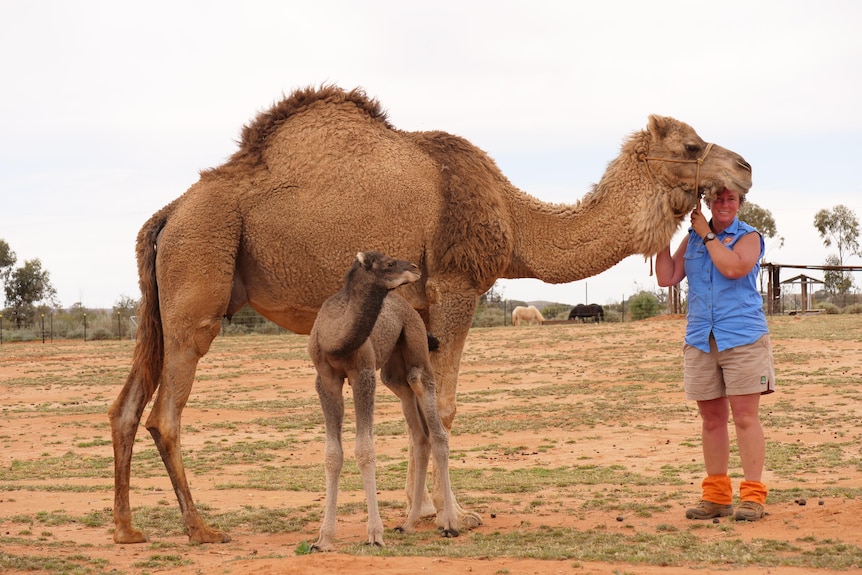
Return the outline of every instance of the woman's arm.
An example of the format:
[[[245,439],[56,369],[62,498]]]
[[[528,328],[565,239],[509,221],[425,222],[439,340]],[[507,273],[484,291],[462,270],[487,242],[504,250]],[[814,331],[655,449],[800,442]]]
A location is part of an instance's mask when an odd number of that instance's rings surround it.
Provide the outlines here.
[[[656,265],[655,269],[657,282],[660,287],[666,287],[678,284],[685,276],[685,271],[684,256],[688,240],[688,235],[682,241],[673,255],[671,257],[670,245],[656,255]]]
[[[708,252],[716,269],[724,276],[730,279],[737,279],[745,276],[753,269],[760,257],[761,248],[759,232],[746,234],[735,243],[732,249],[726,246],[716,239],[705,244]]]

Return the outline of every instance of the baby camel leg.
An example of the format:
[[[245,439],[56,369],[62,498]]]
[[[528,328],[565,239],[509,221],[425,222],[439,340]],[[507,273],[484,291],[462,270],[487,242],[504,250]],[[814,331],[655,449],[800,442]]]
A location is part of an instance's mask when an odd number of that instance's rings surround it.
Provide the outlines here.
[[[422,510],[422,500],[426,490],[426,481],[431,450],[428,437],[427,429],[419,411],[416,397],[408,385],[404,383],[402,378],[400,384],[390,380],[387,385],[400,399],[403,414],[408,428],[409,448],[413,456],[412,464],[407,464],[410,468],[407,472],[412,474],[412,482],[413,492],[408,500],[409,506],[407,518],[404,524],[396,529],[396,531],[410,533],[414,532],[423,515]]]
[[[318,374],[315,385],[324,415],[326,436],[324,456],[324,462],[326,481],[325,512],[318,540],[311,548],[320,551],[330,551],[334,549],[333,541],[336,529],[337,500],[339,479],[343,464],[342,431],[344,412],[344,403],[342,393],[343,379],[333,376],[325,380]]]
[[[440,490],[443,500],[437,510],[436,525],[443,530],[444,537],[457,537],[459,533],[459,519],[458,510],[451,487],[449,472],[449,454],[448,433],[442,423],[438,410],[435,394],[435,382],[422,369],[415,367],[410,370],[407,380],[416,397],[416,401],[425,424],[420,428],[428,437],[425,441],[430,441],[431,454],[433,458],[436,476],[440,483]]]
[[[376,381],[375,370],[371,368],[364,368],[359,371],[355,381],[351,377],[351,384],[354,394],[354,403],[356,414],[356,432],[355,455],[362,479],[366,498],[368,517],[367,532],[369,545],[384,546],[383,537],[383,524],[379,512],[376,483],[376,459],[373,434],[373,425]]]

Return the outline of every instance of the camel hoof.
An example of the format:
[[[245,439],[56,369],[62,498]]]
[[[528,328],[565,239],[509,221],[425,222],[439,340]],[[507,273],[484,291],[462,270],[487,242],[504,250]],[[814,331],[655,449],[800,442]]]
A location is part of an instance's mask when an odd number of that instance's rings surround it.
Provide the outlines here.
[[[460,534],[458,530],[456,529],[450,528],[446,528],[441,530],[442,532],[442,536],[445,538],[454,538],[459,536]]]
[[[401,534],[406,533],[406,531],[403,526],[399,526],[394,528],[393,527],[393,532]]]
[[[114,542],[120,544],[129,544],[144,543],[150,541],[147,535],[139,530],[129,527],[130,528],[116,529],[113,536]]]
[[[208,529],[199,530],[189,536],[190,543],[197,544],[222,543],[226,543],[231,541],[231,537],[227,533],[220,531],[206,528]]]
[[[463,512],[459,514],[459,524],[466,529],[472,529],[481,526],[483,523],[481,517],[477,513],[473,512]]]

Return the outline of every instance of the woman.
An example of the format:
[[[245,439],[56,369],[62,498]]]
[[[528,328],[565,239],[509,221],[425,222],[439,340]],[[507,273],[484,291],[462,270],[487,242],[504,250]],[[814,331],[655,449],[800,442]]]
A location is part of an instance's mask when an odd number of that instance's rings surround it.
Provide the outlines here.
[[[729,417],[732,412],[744,477],[740,487],[740,503],[734,519],[754,521],[763,518],[767,489],[761,481],[765,454],[765,439],[758,412],[760,396],[774,391],[775,379],[770,340],[757,282],[764,245],[762,237],[756,229],[738,220],[737,214],[746,197],[736,190],[725,189],[707,202],[713,218],[708,222],[698,206],[691,214],[691,229],[672,256],[668,247],[657,255],[656,274],[659,285],[664,287],[676,284],[688,277],[688,310],[684,352],[684,383],[686,398],[696,400],[702,421],[703,453],[707,477],[703,480],[701,502],[695,507],[686,510],[689,519],[706,519],[733,515],[733,492],[728,472],[730,441],[728,427]]]

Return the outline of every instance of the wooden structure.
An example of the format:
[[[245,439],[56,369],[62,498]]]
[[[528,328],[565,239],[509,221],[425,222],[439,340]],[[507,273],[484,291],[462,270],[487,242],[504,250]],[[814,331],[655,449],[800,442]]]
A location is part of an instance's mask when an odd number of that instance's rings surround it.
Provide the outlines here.
[[[862,271],[862,266],[840,266],[818,265],[799,265],[768,263],[761,263],[761,269],[767,270],[768,284],[765,302],[767,315],[774,315],[782,313],[781,306],[781,287],[782,283],[789,283],[794,279],[808,276],[801,275],[781,283],[780,276],[782,268],[809,270],[834,271],[845,272],[855,272]],[[806,300],[807,290],[807,282],[803,287],[803,300]]]

